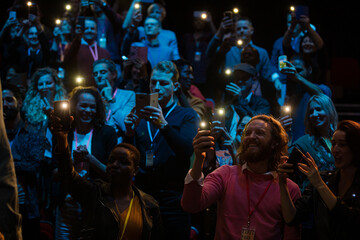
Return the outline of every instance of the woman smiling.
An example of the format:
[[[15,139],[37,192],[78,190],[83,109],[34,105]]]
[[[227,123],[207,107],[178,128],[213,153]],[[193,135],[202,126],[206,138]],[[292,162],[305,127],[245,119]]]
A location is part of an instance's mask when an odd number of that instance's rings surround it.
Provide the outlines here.
[[[332,170],[335,168],[334,159],[331,153],[331,137],[336,127],[338,120],[336,109],[331,99],[324,94],[319,95],[313,95],[308,102],[304,122],[306,135],[303,136],[295,141],[289,149],[289,158],[292,159],[297,154],[293,151],[295,147],[304,153],[309,152],[311,156],[312,156],[320,171],[328,170]],[[309,182],[303,174],[295,174],[292,178],[299,186],[302,192],[309,183]]]

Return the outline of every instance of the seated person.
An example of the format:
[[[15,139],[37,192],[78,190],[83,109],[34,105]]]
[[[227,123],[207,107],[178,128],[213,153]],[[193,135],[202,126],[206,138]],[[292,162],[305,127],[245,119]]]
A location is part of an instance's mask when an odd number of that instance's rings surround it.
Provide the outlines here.
[[[125,90],[116,87],[115,84],[117,77],[116,65],[113,61],[105,59],[94,61],[93,66],[93,76],[97,87],[102,96],[105,101],[106,105],[106,124],[115,128],[118,138],[118,143],[122,142],[125,130],[124,120],[127,115],[135,105],[135,94],[133,91]]]

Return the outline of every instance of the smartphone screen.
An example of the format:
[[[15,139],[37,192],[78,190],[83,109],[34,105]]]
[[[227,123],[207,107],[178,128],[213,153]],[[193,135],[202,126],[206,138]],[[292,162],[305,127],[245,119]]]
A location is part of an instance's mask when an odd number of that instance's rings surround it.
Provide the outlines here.
[[[214,112],[213,119],[213,121],[217,121],[221,122],[221,126],[224,127],[225,127],[225,109],[223,108],[216,108]]]
[[[70,128],[70,105],[68,100],[60,100],[58,101],[54,101],[54,115],[60,118],[61,119],[61,123],[64,131],[68,131]]]
[[[280,115],[283,117],[284,116],[291,116],[291,114],[292,110],[290,105],[285,105],[281,106],[281,111]]]
[[[194,11],[193,16],[195,18],[203,19],[203,20],[207,19],[207,12],[205,11]]]
[[[286,67],[286,62],[283,61],[287,61],[287,57],[286,55],[282,55],[278,57],[278,64],[279,70],[280,72],[282,68]]]
[[[210,122],[208,120],[204,120],[200,122],[200,130],[210,130]]]

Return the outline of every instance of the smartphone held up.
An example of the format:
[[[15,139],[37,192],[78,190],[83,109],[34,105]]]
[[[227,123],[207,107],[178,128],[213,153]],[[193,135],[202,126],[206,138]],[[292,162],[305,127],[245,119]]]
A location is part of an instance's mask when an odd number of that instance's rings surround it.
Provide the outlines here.
[[[60,122],[62,126],[62,130],[65,131],[69,131],[70,129],[70,104],[68,100],[60,100],[58,101],[54,101],[54,116],[58,117],[60,118]]]
[[[152,93],[148,94],[144,93],[137,93],[136,96],[136,112],[140,112],[140,110],[144,108],[146,106],[158,107],[158,93]]]

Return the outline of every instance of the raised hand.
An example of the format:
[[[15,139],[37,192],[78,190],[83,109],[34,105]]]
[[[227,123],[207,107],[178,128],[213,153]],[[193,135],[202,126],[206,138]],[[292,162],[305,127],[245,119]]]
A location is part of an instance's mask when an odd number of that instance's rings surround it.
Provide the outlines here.
[[[227,86],[226,84],[225,91],[227,92],[234,98],[236,98],[240,96],[241,96],[241,88],[236,84],[232,82],[230,82]]]
[[[133,136],[135,134],[135,130],[140,121],[140,119],[135,113],[135,106],[127,116],[126,116],[124,121],[126,129],[126,135],[129,137]]]
[[[322,181],[318,168],[314,160],[308,152],[307,152],[305,156],[303,153],[303,159],[305,159],[307,163],[307,164],[302,163],[298,163],[298,167],[301,172],[306,175],[309,180],[314,187],[321,185]]]
[[[196,180],[200,178],[202,170],[206,156],[209,151],[214,151],[215,144],[214,139],[210,134],[210,130],[200,130],[202,131],[198,131],[197,135],[194,137],[193,142],[193,146],[194,150],[195,158],[192,169],[190,175],[191,173],[192,178]]]

